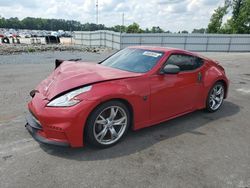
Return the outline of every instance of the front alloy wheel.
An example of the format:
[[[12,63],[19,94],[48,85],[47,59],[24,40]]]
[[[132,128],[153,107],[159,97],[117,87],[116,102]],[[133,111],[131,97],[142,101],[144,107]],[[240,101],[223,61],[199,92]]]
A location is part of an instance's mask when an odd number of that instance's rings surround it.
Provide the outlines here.
[[[87,124],[86,130],[86,134],[87,140],[90,144],[100,147],[107,147],[111,146],[115,144],[124,136],[127,131],[129,125],[130,119],[130,115],[128,110],[126,106],[122,103],[118,101],[111,101],[106,103],[105,103],[97,107],[92,114],[91,114]]]

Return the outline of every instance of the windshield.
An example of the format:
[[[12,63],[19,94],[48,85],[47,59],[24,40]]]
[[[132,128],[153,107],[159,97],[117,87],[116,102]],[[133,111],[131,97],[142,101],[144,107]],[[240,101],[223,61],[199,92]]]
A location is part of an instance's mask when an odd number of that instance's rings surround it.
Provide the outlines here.
[[[163,55],[163,52],[155,51],[140,49],[127,48],[125,49],[120,51],[110,57],[102,62],[101,64],[107,66],[131,72],[143,73],[147,72],[153,68]]]

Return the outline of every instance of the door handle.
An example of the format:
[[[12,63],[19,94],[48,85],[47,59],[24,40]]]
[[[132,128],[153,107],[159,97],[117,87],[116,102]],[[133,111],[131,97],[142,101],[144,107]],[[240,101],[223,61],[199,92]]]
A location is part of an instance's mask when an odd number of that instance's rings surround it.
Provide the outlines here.
[[[201,82],[202,80],[202,73],[200,71],[198,74],[198,82]]]

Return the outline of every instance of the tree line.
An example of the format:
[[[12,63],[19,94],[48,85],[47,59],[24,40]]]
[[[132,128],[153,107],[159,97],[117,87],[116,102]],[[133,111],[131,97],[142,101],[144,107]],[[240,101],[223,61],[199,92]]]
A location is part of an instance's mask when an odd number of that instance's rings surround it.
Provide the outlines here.
[[[220,6],[216,9],[215,10],[210,20],[210,23],[208,24],[207,33],[213,33],[234,34],[250,34],[250,0],[225,0],[224,6]],[[223,24],[223,19],[227,16],[229,16],[229,18]]]
[[[139,24],[135,23],[130,24],[129,26],[117,25],[116,25],[112,27],[107,27],[103,24],[88,23],[82,24],[81,22],[73,20],[55,19],[49,19],[39,18],[27,17],[21,20],[20,20],[16,17],[12,17],[8,19],[5,18],[0,16],[0,28],[15,29],[19,29],[40,30],[48,30],[55,31],[59,30],[72,31],[89,31],[104,30],[108,30],[117,32],[136,33],[171,33],[171,31],[166,31],[162,29],[162,28],[158,26],[154,26],[150,28],[142,29]],[[203,29],[194,29],[193,33],[204,33],[205,29],[201,28]],[[182,31],[177,32],[179,33],[188,33],[188,31],[184,30]]]
[[[152,33],[156,33],[160,32],[161,33],[165,31],[158,26],[153,27],[150,29],[147,28],[146,30],[141,29],[139,25],[136,23],[134,23],[126,27],[126,26],[117,25],[112,27],[107,27],[103,24],[88,23],[82,24],[81,22],[73,20],[55,19],[51,19],[37,18],[27,17],[21,20],[20,20],[16,17],[12,17],[8,19],[4,18],[5,17],[0,17],[0,28],[15,29],[20,29],[41,30],[49,30],[54,31],[58,30],[73,31],[85,31],[106,30],[110,30],[118,32],[137,33],[145,33],[143,32]]]
[[[80,31],[110,30],[115,32],[138,33],[171,33],[171,31],[166,31],[158,26],[154,26],[151,28],[142,29],[139,24],[135,23],[128,26],[118,25],[111,27],[107,27],[103,24],[88,23],[82,24],[81,22],[73,20],[55,19],[51,19],[37,18],[27,17],[21,20],[16,17],[7,19],[0,16],[0,28],[26,29],[35,30],[51,30]],[[225,0],[224,6],[220,6],[216,8],[210,19],[210,21],[207,28],[194,29],[191,33],[212,33],[235,34],[250,34],[250,0]],[[227,15],[229,18],[223,24],[223,20]],[[176,33],[188,33],[188,31],[184,30]]]
[[[51,19],[37,18],[27,17],[21,20],[20,20],[16,17],[12,17],[8,19],[4,18],[5,17],[0,17],[0,28],[24,29],[37,30],[62,30],[71,31],[75,30],[76,31],[83,30],[87,30],[92,31],[97,29],[98,28],[103,29],[105,25],[98,25],[89,23],[83,24],[77,21],[72,20],[56,19]]]

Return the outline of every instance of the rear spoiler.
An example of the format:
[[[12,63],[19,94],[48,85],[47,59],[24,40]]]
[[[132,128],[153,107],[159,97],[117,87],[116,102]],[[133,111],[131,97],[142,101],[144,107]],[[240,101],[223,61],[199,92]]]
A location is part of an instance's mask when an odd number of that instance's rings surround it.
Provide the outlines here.
[[[79,61],[82,59],[74,59],[64,60],[56,59],[55,62],[55,69],[59,67],[64,61]]]

